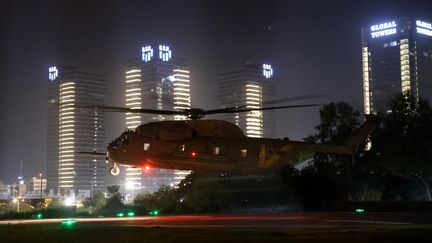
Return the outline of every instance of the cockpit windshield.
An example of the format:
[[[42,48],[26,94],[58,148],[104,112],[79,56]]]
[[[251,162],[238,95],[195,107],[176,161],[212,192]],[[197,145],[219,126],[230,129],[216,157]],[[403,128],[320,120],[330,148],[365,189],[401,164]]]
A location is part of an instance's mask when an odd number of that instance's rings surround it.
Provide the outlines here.
[[[150,124],[145,124],[140,126],[136,129],[138,134],[139,135],[145,137],[153,137],[155,135],[154,128],[154,124],[152,123],[148,123]]]
[[[129,143],[129,136],[130,132],[123,132],[118,138],[114,140],[109,144],[109,148],[114,148],[120,145],[128,145]]]

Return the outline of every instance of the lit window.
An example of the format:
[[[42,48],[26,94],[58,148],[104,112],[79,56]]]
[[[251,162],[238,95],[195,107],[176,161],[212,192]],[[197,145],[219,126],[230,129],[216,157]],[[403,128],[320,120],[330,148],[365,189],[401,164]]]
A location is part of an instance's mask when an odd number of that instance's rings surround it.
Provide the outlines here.
[[[128,145],[129,144],[129,140],[128,135],[125,135],[122,139],[122,141],[121,141],[123,145]]]
[[[246,157],[247,155],[247,149],[242,149],[240,150],[241,154],[241,157]]]
[[[391,48],[392,47],[397,46],[397,41],[393,41],[391,42],[390,43]]]
[[[181,145],[179,145],[178,150],[179,151],[184,152],[185,150],[185,145],[183,144]]]
[[[149,151],[150,147],[150,143],[144,143],[144,151]]]
[[[213,147],[213,154],[218,155],[219,155],[220,151],[220,149],[217,145],[216,147]]]

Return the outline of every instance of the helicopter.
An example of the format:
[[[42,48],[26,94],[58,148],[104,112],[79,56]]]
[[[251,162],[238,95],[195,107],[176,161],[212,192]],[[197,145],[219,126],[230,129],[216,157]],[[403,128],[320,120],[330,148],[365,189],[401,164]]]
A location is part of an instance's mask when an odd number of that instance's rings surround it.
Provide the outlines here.
[[[107,153],[91,152],[79,152],[85,154],[106,156],[106,163],[113,163],[110,174],[116,177],[120,172],[120,166],[139,168],[147,170],[151,168],[183,170],[237,174],[257,174],[282,169],[289,165],[294,165],[302,153],[320,153],[353,155],[357,148],[368,136],[377,125],[377,117],[373,115],[366,115],[366,121],[349,136],[342,145],[308,143],[301,141],[292,141],[285,139],[259,138],[247,137],[237,125],[226,121],[201,119],[207,115],[226,113],[235,113],[281,109],[287,109],[316,106],[321,104],[306,104],[304,105],[291,105],[255,108],[247,108],[247,106],[239,106],[220,109],[207,110],[196,108],[177,110],[138,109],[108,106],[97,106],[101,111],[116,112],[141,113],[164,115],[181,115],[186,116],[188,120],[157,121],[144,124],[137,127],[133,130],[126,130],[116,139],[107,145]]]

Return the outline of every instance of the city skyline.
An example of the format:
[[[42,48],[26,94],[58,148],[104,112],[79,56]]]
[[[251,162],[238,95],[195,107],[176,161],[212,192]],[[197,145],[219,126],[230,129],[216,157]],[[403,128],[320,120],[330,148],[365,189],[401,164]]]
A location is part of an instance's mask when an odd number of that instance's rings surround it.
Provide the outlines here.
[[[96,109],[89,109],[82,106],[89,105],[104,105],[106,101],[106,83],[104,75],[75,66],[67,66],[59,65],[48,68],[48,97],[47,102],[48,106],[47,133],[47,187],[52,190],[77,190],[90,196],[95,191],[101,191],[105,186],[106,165],[103,157],[85,155],[76,153],[82,151],[102,151],[105,147],[106,121],[106,115]]]
[[[421,19],[415,18],[410,18],[396,19],[371,25],[362,28],[362,54],[363,76],[364,104],[364,113],[368,114],[380,112],[387,112],[387,107],[390,101],[403,91],[403,93],[410,92],[417,99],[422,98],[432,102],[432,22],[427,19]]]
[[[191,108],[190,77],[189,65],[187,60],[177,56],[175,47],[163,44],[142,45],[138,56],[127,61],[125,73],[125,107],[133,109],[181,110]],[[154,192],[162,185],[173,186],[179,183],[184,174],[182,171],[173,171],[161,169],[153,169],[150,173],[144,169],[140,168],[124,168],[125,182],[125,189],[129,192],[132,197],[141,191]],[[138,126],[150,122],[169,120],[183,120],[187,118],[183,116],[176,116],[147,114],[125,113],[125,126],[129,129],[133,130]]]
[[[121,64],[143,43],[164,43],[175,46],[181,56],[191,59],[191,71],[194,75],[192,106],[207,108],[217,108],[216,74],[225,68],[249,61],[272,60],[272,64],[277,67],[281,85],[275,97],[281,98],[304,94],[328,94],[328,100],[347,101],[361,111],[363,105],[360,30],[361,26],[378,23],[401,16],[424,18],[432,16],[432,6],[428,1],[415,1],[408,3],[395,3],[391,5],[374,1],[351,4],[338,3],[330,8],[324,3],[285,3],[281,2],[241,1],[230,3],[188,1],[176,3],[166,1],[141,3],[92,2],[56,3],[50,2],[32,3],[22,6],[11,1],[0,4],[2,37],[1,54],[0,98],[1,120],[0,161],[4,168],[0,174],[0,181],[12,182],[18,174],[20,160],[24,161],[23,174],[28,177],[45,168],[46,112],[46,72],[52,63],[75,63],[106,74],[108,83],[108,104],[121,105],[122,73]],[[277,136],[298,139],[313,133],[313,128],[318,122],[318,108],[305,110],[277,112]],[[116,137],[124,129],[122,125],[123,115],[109,115],[107,142]],[[177,13],[184,11],[183,18],[172,19]],[[149,7],[153,9],[151,13],[140,11]]]
[[[245,108],[257,109],[269,106],[265,103],[276,99],[274,93],[276,88],[274,74],[274,68],[271,64],[261,63],[248,63],[236,67],[232,67],[219,73],[218,76],[218,101],[221,108],[235,107],[245,105]],[[274,111],[253,111],[245,113],[221,114],[220,119],[230,122],[238,126],[242,129],[246,136],[260,138],[270,138],[274,137],[275,124]]]

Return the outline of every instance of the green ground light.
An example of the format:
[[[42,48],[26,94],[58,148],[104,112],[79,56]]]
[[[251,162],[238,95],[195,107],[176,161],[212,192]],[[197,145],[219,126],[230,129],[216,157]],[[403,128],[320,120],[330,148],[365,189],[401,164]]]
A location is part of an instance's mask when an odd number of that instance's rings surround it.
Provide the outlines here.
[[[77,223],[77,221],[73,219],[69,219],[67,220],[63,220],[61,223],[62,226],[67,227],[71,227],[76,225]]]
[[[134,215],[136,214],[132,211],[131,211],[126,214],[130,217],[136,216]]]
[[[152,210],[154,211],[150,211],[149,214],[149,215],[156,216],[160,213],[159,212],[158,210]]]
[[[357,212],[355,213],[364,213],[365,211],[365,210],[361,208],[357,208],[355,211]]]
[[[117,213],[117,215],[115,216],[120,217],[124,217],[124,213]]]
[[[32,215],[32,217],[38,219],[42,219],[43,218],[43,214],[42,213],[39,213]]]

